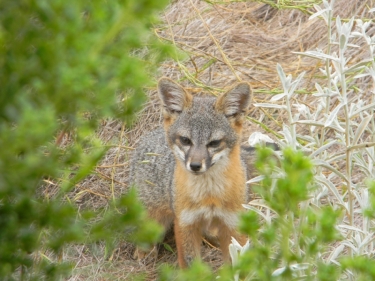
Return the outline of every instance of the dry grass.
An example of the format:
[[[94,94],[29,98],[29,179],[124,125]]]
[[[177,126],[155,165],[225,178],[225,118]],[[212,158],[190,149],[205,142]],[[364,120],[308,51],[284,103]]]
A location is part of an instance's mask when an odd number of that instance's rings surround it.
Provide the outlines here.
[[[281,64],[285,72],[297,76],[301,71],[306,71],[299,102],[308,105],[313,112],[315,104],[311,104],[309,93],[313,90],[315,81],[319,81],[319,74],[317,70],[320,65],[314,60],[297,56],[292,52],[300,52],[318,48],[325,49],[327,40],[326,27],[321,19],[308,20],[310,14],[294,9],[279,10],[266,4],[253,2],[213,3],[195,0],[178,0],[172,2],[162,15],[163,23],[155,28],[155,32],[159,38],[168,41],[187,54],[186,59],[178,62],[168,61],[160,66],[160,72],[155,78],[166,76],[178,81],[194,92],[205,91],[217,94],[238,81],[249,81],[254,91],[254,102],[264,102],[270,99],[270,95],[280,91],[280,84],[276,70],[276,63]],[[136,146],[137,141],[144,132],[159,126],[161,119],[159,104],[156,98],[155,89],[148,90],[150,99],[138,116],[138,121],[133,128],[126,128],[118,120],[103,120],[98,136],[111,147],[94,174],[78,185],[69,198],[80,205],[97,208],[106,206],[110,200],[127,191],[128,162],[132,148]],[[133,279],[135,274],[144,273],[150,281],[155,278],[158,266],[164,262],[175,264],[176,254],[165,250],[162,246],[159,252],[158,261],[141,264],[132,259],[133,246],[120,241],[117,247],[110,255],[110,259],[104,259],[105,245],[79,245],[69,248],[64,254],[64,259],[73,261],[76,265],[73,275],[69,280],[100,280]],[[263,123],[263,128],[255,122],[248,122],[245,135],[254,130],[263,132],[279,130],[286,116],[279,111],[251,108],[249,119]],[[374,0],[362,1],[337,0],[335,14],[345,19],[355,16],[362,19],[371,18],[367,10],[375,5]],[[220,253],[215,249],[205,244],[204,251],[205,260],[215,268],[220,266]],[[367,48],[354,49],[351,60],[352,64],[366,56]],[[47,190],[49,195],[53,195],[57,188],[51,184]],[[174,248],[173,239],[165,241]],[[370,29],[374,35],[375,31],[374,24]],[[68,142],[68,137],[61,142]]]

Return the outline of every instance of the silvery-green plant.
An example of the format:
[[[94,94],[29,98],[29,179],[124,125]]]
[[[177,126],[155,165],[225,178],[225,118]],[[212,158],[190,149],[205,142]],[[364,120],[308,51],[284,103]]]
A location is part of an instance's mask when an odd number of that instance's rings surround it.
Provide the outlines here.
[[[231,258],[232,264],[234,266],[236,266],[241,255],[243,255],[245,251],[247,251],[249,248],[250,244],[249,239],[244,246],[241,246],[236,239],[232,237],[232,242],[229,246],[229,250]],[[240,273],[236,272],[234,278],[235,281],[241,280],[239,278],[239,274]]]
[[[323,189],[328,188],[337,200],[338,205],[344,208],[346,217],[338,227],[345,240],[336,248],[336,252],[343,252],[346,247],[350,256],[361,255],[373,255],[374,242],[369,228],[372,223],[367,217],[361,217],[361,223],[355,223],[355,215],[364,213],[369,206],[368,190],[364,182],[366,178],[375,179],[375,172],[373,163],[374,157],[374,110],[374,88],[372,88],[369,99],[364,89],[355,94],[349,88],[351,79],[361,78],[370,75],[375,84],[375,76],[374,49],[375,37],[367,36],[366,31],[371,23],[357,20],[357,31],[353,30],[354,18],[345,23],[341,22],[340,17],[336,17],[336,40],[331,43],[338,45],[338,53],[334,52],[326,54],[321,51],[310,51],[299,54],[310,56],[328,62],[322,72],[330,80],[326,87],[316,84],[320,102],[329,114],[321,115],[317,119],[303,120],[305,124],[313,125],[317,124],[322,128],[320,140],[323,141],[318,148],[324,147],[325,153],[315,159],[315,163],[324,169],[317,169],[316,179]],[[367,44],[369,57],[353,65],[348,64],[349,59],[347,55],[349,48],[359,48],[359,46],[350,43],[350,38],[362,37]],[[330,22],[329,14],[333,6],[324,1],[325,9],[325,18]],[[331,128],[335,134],[335,139],[326,138],[325,133],[326,128]],[[341,150],[330,152],[327,148],[334,144],[341,146]],[[341,162],[345,162],[345,169],[336,169],[335,164]],[[344,187],[346,192],[340,193],[340,187]],[[336,105],[331,102],[331,98],[336,98]],[[358,180],[358,174],[363,174],[362,178]],[[351,277],[353,272],[348,271]],[[312,156],[317,156],[315,151]],[[358,204],[359,208],[353,208]],[[356,174],[357,178],[352,177]],[[332,69],[329,65],[333,65]]]
[[[323,1],[322,6],[314,5],[316,12],[309,19],[321,17],[327,25],[327,48],[295,53],[322,61],[324,66],[320,71],[325,77],[323,81],[315,84],[316,90],[313,94],[314,99],[310,108],[299,102],[296,90],[303,81],[304,73],[301,73],[294,81],[291,75],[286,75],[281,66],[276,66],[284,93],[273,96],[269,103],[257,103],[257,107],[271,108],[287,112],[287,119],[281,132],[282,138],[277,141],[281,147],[290,147],[296,150],[300,150],[310,157],[314,165],[314,181],[317,188],[309,190],[309,199],[299,201],[300,216],[293,218],[294,212],[284,214],[286,221],[294,220],[295,230],[290,232],[290,239],[288,243],[292,252],[301,258],[308,254],[300,243],[305,233],[299,231],[297,227],[303,227],[307,216],[312,213],[321,214],[327,205],[343,215],[336,217],[335,226],[342,238],[332,245],[330,249],[322,248],[313,255],[316,259],[304,258],[280,267],[272,273],[275,278],[287,271],[291,272],[291,277],[303,280],[321,280],[319,270],[331,270],[330,264],[338,266],[340,278],[354,280],[367,276],[373,276],[358,269],[362,261],[356,263],[356,257],[370,257],[374,256],[375,240],[372,231],[375,225],[373,218],[364,214],[373,206],[372,196],[367,181],[375,179],[375,120],[374,116],[375,102],[375,36],[369,36],[367,32],[372,22],[353,19],[343,22],[338,15],[333,21],[333,11],[334,1]],[[247,207],[266,223],[263,231],[280,219],[280,211],[274,209],[271,202],[264,198],[252,201]],[[361,48],[358,44],[361,40],[366,45],[368,57],[354,64],[350,63],[349,52]],[[268,182],[271,192],[276,190],[278,181],[286,177],[285,170],[274,167],[273,173]],[[372,85],[370,90],[362,88],[356,84],[357,79],[367,79],[371,77]],[[310,133],[302,135],[298,133],[297,126],[304,126]],[[264,175],[248,181],[253,184],[266,180]],[[261,139],[260,135],[252,135],[249,140]],[[274,152],[276,158],[282,159],[280,154]],[[349,258],[342,264],[343,257]],[[369,12],[375,12],[374,8]]]

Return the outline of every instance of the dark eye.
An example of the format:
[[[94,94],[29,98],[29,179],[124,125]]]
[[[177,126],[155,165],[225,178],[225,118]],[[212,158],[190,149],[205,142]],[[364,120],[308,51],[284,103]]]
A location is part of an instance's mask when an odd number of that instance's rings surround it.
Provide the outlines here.
[[[189,138],[185,137],[182,137],[182,135],[179,139],[182,145],[183,145],[187,146],[192,144],[191,140]]]
[[[214,148],[218,147],[221,143],[221,140],[214,140],[208,143],[209,148],[210,147]]]

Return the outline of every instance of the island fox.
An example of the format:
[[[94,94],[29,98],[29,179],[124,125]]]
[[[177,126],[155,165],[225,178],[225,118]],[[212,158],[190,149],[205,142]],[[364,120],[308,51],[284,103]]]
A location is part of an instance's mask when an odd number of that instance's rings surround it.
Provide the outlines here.
[[[217,98],[205,96],[201,97],[194,97],[178,84],[167,78],[160,78],[158,85],[158,94],[162,103],[164,119],[164,129],[158,129],[149,133],[142,138],[133,156],[131,164],[130,180],[137,188],[139,197],[148,211],[148,216],[158,221],[167,231],[173,224],[177,249],[179,266],[183,268],[189,265],[194,258],[199,258],[202,235],[215,227],[218,231],[218,238],[224,261],[229,261],[229,245],[233,236],[243,244],[245,239],[236,230],[240,214],[243,210],[242,204],[247,202],[248,191],[246,186],[247,162],[246,156],[241,158],[241,148],[240,144],[243,119],[251,100],[251,89],[248,83],[240,83],[224,94]],[[243,148],[244,155],[251,153],[251,148]]]

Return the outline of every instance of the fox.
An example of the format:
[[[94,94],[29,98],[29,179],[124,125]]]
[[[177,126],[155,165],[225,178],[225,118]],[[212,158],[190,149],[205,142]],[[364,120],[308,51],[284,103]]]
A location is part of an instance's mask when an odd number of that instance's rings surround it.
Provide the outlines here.
[[[158,96],[161,102],[163,118],[163,127],[150,132],[142,137],[131,159],[130,181],[137,190],[139,199],[145,207],[150,218],[158,222],[166,231],[173,226],[179,266],[183,268],[189,267],[195,258],[200,260],[202,236],[216,229],[224,263],[230,261],[229,246],[232,236],[243,245],[248,239],[237,230],[240,216],[244,209],[242,205],[248,202],[249,194],[246,178],[250,172],[248,162],[254,149],[247,147],[240,147],[244,120],[252,98],[252,91],[249,83],[243,82],[237,84],[228,91],[218,97],[193,95],[176,82],[168,78],[161,78],[157,84]],[[137,258],[143,258],[142,251],[136,249]]]

